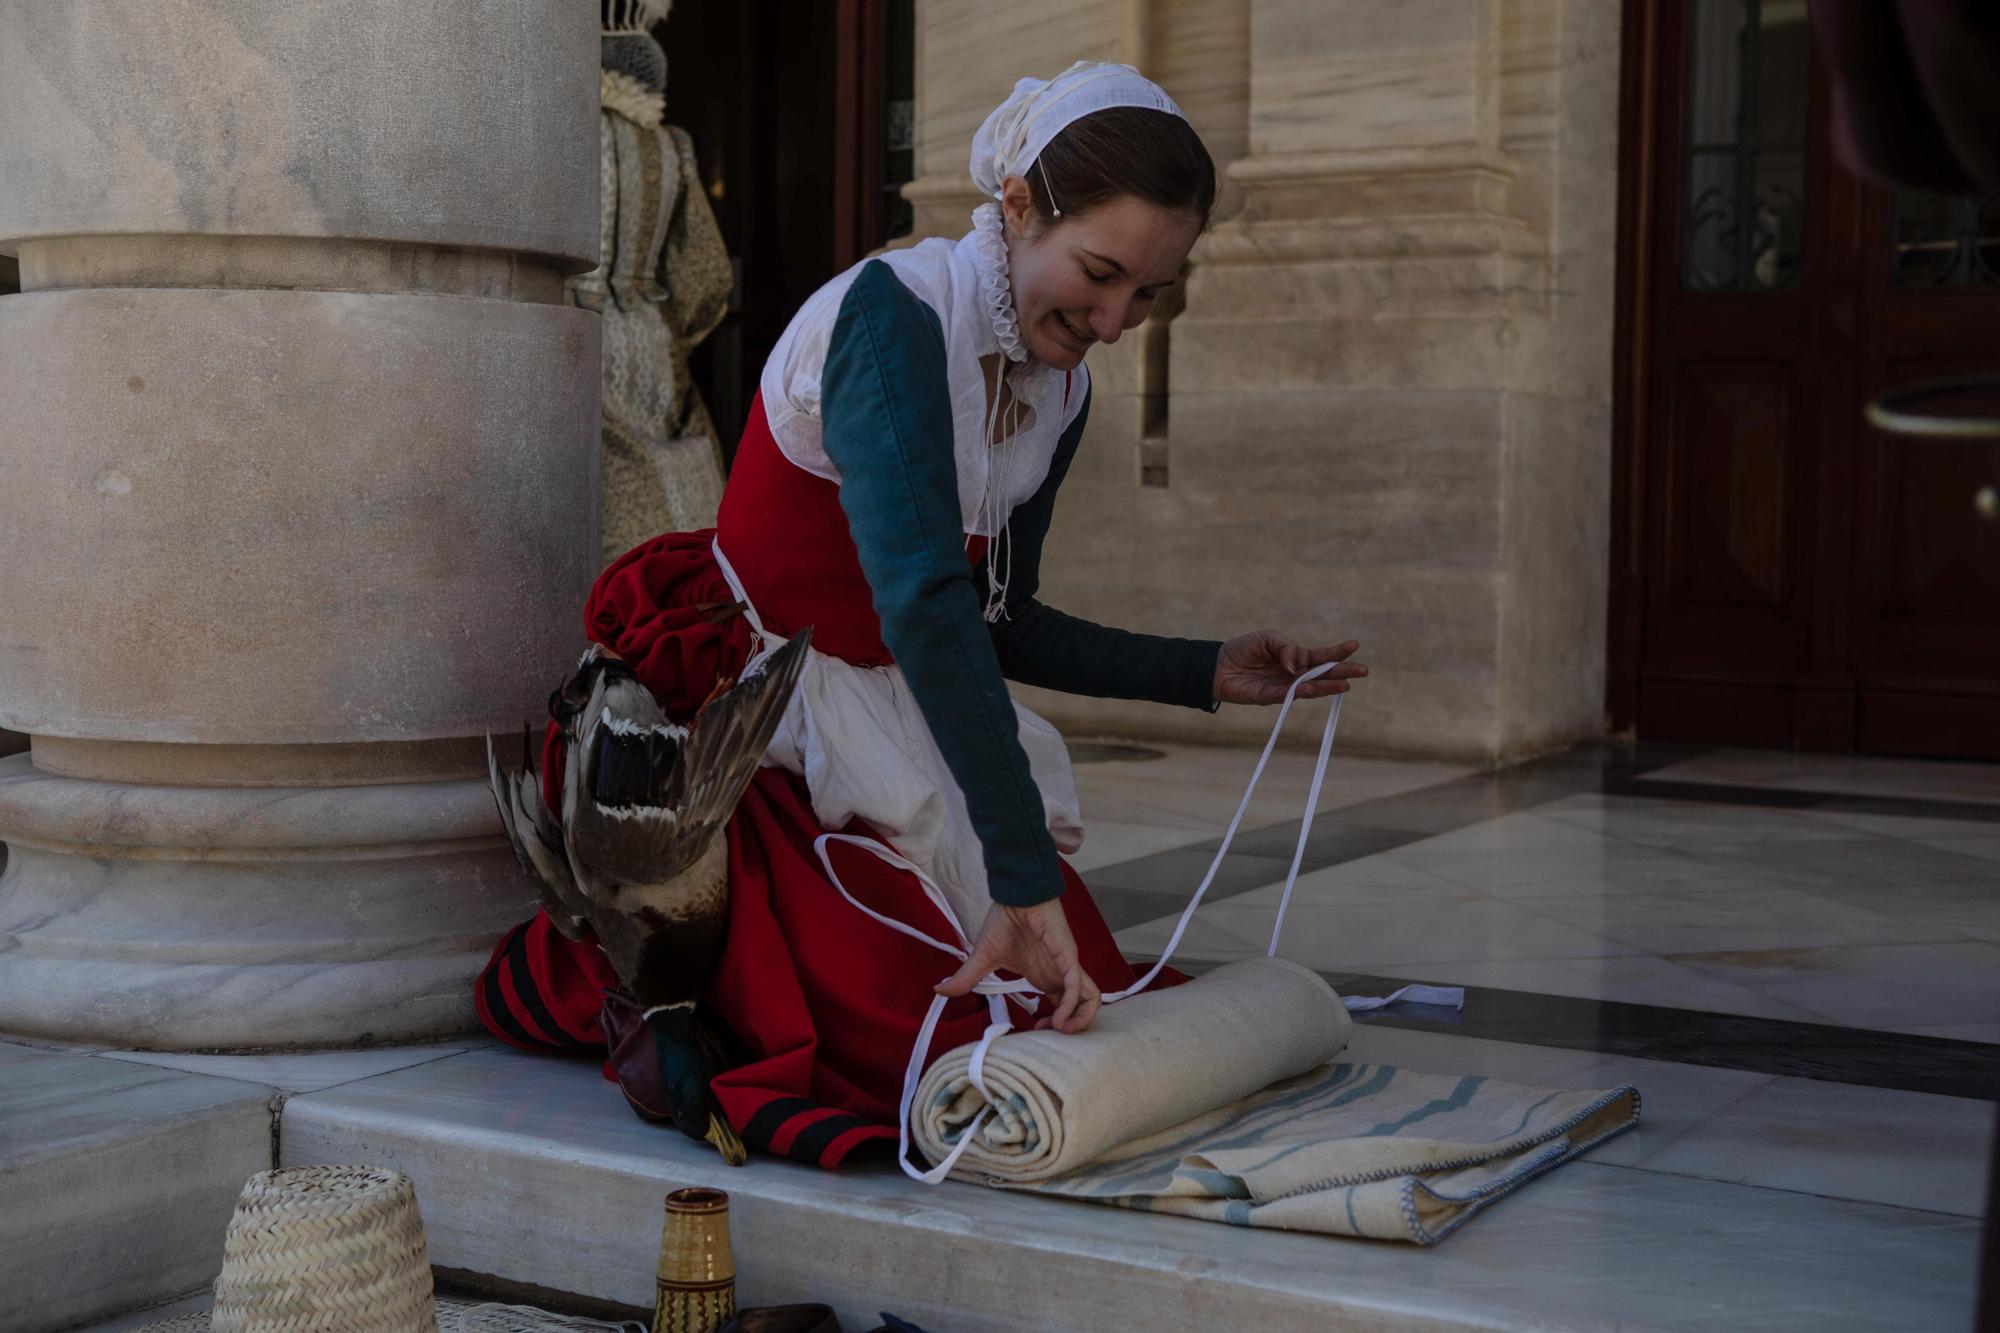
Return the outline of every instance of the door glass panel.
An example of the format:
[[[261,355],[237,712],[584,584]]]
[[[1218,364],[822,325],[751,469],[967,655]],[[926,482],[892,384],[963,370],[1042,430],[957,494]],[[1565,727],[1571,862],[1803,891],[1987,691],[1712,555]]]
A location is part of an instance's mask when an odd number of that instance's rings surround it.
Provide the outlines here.
[[[1909,286],[2000,285],[2000,191],[1985,195],[1945,195],[1898,189],[1895,198],[1895,224],[1892,239],[1891,270],[1895,284]]]
[[[1688,89],[1684,163],[1683,284],[1690,290],[1745,291],[1780,289],[1796,285],[1803,246],[1807,74],[1811,51],[1804,0],[1690,0],[1686,56]]]
[[[879,244],[911,234],[913,227],[913,209],[901,190],[915,176],[915,113],[914,90],[915,0],[888,0],[882,7],[883,39],[883,91],[882,230]]]

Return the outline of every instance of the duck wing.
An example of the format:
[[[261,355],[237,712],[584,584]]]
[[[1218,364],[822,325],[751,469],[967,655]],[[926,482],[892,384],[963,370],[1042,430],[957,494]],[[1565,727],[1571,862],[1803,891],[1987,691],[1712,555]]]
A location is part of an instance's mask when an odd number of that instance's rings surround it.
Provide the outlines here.
[[[487,738],[489,783],[503,826],[520,866],[533,877],[541,902],[558,929],[571,939],[581,939],[586,909],[575,886],[559,825],[543,801],[531,760],[529,734],[524,726],[522,768],[503,771],[499,765],[490,734]]]
[[[718,830],[730,817],[755,773],[794,694],[808,658],[812,629],[807,625],[726,692],[704,704],[695,717],[685,757],[666,794],[688,828]]]
[[[628,678],[614,685],[601,678],[581,718],[579,741],[569,758],[572,784],[565,787],[564,830],[579,886],[592,901],[610,901],[623,885],[664,885],[675,880],[700,858],[734,811],[790,701],[806,659],[810,630],[801,632],[730,689],[703,705],[688,730],[671,726],[643,686]],[[645,797],[636,775],[649,762],[653,788]]]
[[[594,901],[610,901],[621,885],[672,878],[674,856],[682,831],[679,811],[662,799],[674,771],[685,759],[686,728],[671,725],[649,691],[626,671],[606,669],[599,674],[585,707],[578,713],[569,755],[564,802],[564,829],[573,860],[579,865],[578,881]]]

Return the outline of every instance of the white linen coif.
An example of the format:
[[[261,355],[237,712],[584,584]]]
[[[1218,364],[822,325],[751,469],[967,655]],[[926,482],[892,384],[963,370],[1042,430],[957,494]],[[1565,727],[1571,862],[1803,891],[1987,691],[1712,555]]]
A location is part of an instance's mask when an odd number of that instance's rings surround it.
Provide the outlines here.
[[[988,116],[976,132],[971,151],[970,172],[981,193],[999,199],[1003,183],[1009,175],[1025,175],[1049,143],[1069,124],[1098,111],[1128,107],[1155,110],[1186,120],[1185,114],[1167,93],[1132,66],[1110,62],[1079,61],[1052,80],[1021,78],[1008,98]]]

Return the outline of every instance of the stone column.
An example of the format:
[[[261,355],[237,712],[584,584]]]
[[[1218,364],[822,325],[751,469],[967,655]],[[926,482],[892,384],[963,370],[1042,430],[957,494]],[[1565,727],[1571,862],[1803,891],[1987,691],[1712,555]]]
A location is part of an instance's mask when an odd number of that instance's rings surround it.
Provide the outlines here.
[[[1208,515],[1181,553],[1190,574],[1204,561],[1225,577],[1195,581],[1208,595],[1195,613],[1218,634],[1237,627],[1219,623],[1226,589],[1254,589],[1258,617],[1298,635],[1362,639],[1379,674],[1341,724],[1348,746],[1489,760],[1500,753],[1502,523],[1508,390],[1516,367],[1547,334],[1544,243],[1514,205],[1515,166],[1500,145],[1500,0],[1251,0],[1250,152],[1229,167],[1244,205],[1203,243],[1172,349],[1174,485]]]
[[[1185,314],[1173,326],[1173,477],[1201,516],[1202,550],[1188,549],[1180,569],[1212,568],[1194,615],[1220,632],[1221,598],[1251,587],[1273,623],[1365,642],[1379,673],[1341,723],[1352,747],[1492,762],[1560,746],[1601,729],[1608,520],[1610,325],[1614,254],[1617,7],[1559,0],[1251,0],[1250,154],[1230,166],[1244,205],[1200,247]]]
[[[562,278],[597,263],[597,25],[592,7],[535,0],[349,0],[337,5],[235,0],[0,0],[0,246],[18,253],[22,293],[0,299],[0,721],[32,736],[32,753],[0,761],[0,835],[13,851],[0,885],[0,1030],[21,1035],[179,1049],[341,1044],[440,1037],[472,1026],[470,982],[503,927],[529,912],[531,894],[502,839],[484,780],[484,734],[513,749],[574,653],[595,551],[598,317],[561,304]]]

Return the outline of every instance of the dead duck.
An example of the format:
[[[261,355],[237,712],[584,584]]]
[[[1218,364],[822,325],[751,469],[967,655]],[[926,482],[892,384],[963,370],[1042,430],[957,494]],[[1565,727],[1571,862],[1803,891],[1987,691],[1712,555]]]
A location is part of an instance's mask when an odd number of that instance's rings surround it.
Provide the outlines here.
[[[502,771],[488,737],[489,779],[510,841],[557,928],[577,940],[587,926],[644,1015],[658,1050],[661,1074],[677,1129],[713,1145],[732,1166],[746,1161],[746,1150],[713,1100],[709,1085],[715,1071],[695,1028],[695,1004],[712,979],[728,922],[727,824],[794,692],[811,638],[804,629],[738,681],[721,683],[687,726],[675,725],[627,664],[594,645],[550,702],[566,748],[561,817],[548,811],[524,741],[522,768]]]

